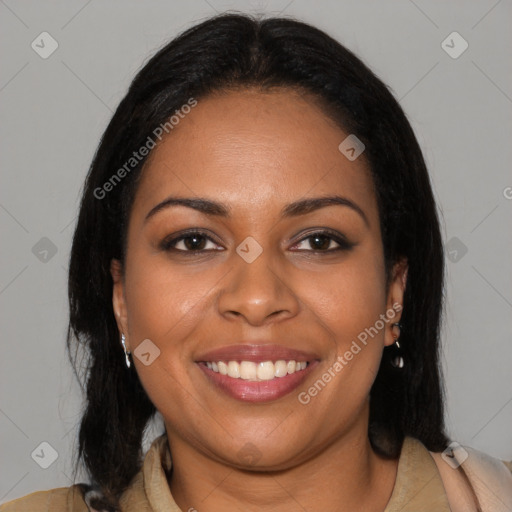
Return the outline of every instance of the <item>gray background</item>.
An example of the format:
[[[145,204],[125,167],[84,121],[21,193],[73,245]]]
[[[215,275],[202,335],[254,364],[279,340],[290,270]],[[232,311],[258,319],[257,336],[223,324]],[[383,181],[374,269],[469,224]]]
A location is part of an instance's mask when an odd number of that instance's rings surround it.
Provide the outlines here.
[[[105,126],[140,65],[171,37],[205,17],[227,9],[296,16],[322,28],[353,50],[389,85],[405,109],[422,145],[442,212],[443,235],[448,249],[447,304],[443,354],[447,393],[447,424],[451,438],[500,458],[512,460],[511,317],[512,300],[511,175],[512,80],[510,67],[512,3],[508,0],[431,2],[421,0],[379,1],[202,1],[67,1],[56,2],[0,0],[2,64],[0,71],[1,163],[0,223],[2,236],[2,257],[0,269],[0,301],[2,338],[0,416],[1,438],[0,502],[4,502],[37,490],[71,485],[71,461],[81,408],[80,390],[70,369],[64,347],[67,316],[66,276],[69,251],[83,179]],[[50,33],[60,46],[51,56],[43,60],[30,46],[43,30]],[[440,43],[455,30],[470,44],[467,50],[455,60],[444,51]],[[30,455],[44,441],[58,451],[58,457],[48,469],[42,469]],[[447,42],[457,50],[461,41]]]

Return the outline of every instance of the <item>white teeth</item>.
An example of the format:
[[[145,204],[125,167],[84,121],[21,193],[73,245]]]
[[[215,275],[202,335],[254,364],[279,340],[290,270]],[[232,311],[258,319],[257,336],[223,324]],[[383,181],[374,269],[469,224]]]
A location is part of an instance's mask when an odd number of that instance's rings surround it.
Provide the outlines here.
[[[275,363],[275,376],[278,377],[283,377],[287,375],[287,365],[286,361],[282,360],[280,360]]]
[[[232,378],[240,378],[244,380],[255,381],[260,381],[271,380],[277,377],[284,377],[289,374],[292,374],[298,371],[303,370],[307,367],[308,363],[304,361],[300,362],[293,360],[288,361],[282,360],[275,361],[277,362],[268,361],[256,363],[249,361],[242,361],[239,363],[236,361],[230,361],[206,362],[207,367],[213,371],[223,375],[227,375]]]
[[[257,375],[258,379],[263,380],[272,380],[275,376],[275,370],[274,363],[270,361],[260,362],[257,366]]]
[[[221,361],[220,360],[217,364],[218,368],[220,374],[225,375],[229,374],[228,373],[228,367],[225,362]]]
[[[257,376],[257,368],[255,364],[251,362],[246,361],[242,361],[240,364],[240,377],[245,380],[256,380]]]
[[[235,361],[229,361],[228,366],[228,371],[227,375],[230,377],[235,378],[240,378],[240,365]]]

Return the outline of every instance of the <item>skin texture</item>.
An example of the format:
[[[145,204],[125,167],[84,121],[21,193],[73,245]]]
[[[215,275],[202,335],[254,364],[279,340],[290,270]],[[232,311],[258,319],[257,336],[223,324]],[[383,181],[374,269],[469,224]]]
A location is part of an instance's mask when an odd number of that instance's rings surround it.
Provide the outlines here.
[[[181,510],[321,511],[384,511],[396,478],[397,460],[384,460],[372,451],[367,434],[370,390],[379,366],[384,346],[394,344],[392,323],[400,320],[400,312],[305,406],[298,401],[298,393],[311,387],[349,348],[360,332],[373,325],[394,303],[402,304],[406,277],[406,261],[395,266],[391,284],[386,290],[383,250],[375,191],[364,156],[350,162],[337,148],[347,135],[308,97],[285,89],[269,92],[245,90],[214,94],[202,100],[150,154],[130,214],[125,269],[114,259],[111,268],[114,281],[113,300],[119,331],[125,333],[127,348],[133,352],[144,339],[150,339],[161,352],[149,367],[133,356],[134,366],[147,393],[164,419],[173,457],[173,471],[168,485]],[[252,404],[233,399],[212,386],[194,361],[204,351],[242,342],[263,341],[314,352],[320,361],[303,385],[288,395],[272,402]],[[144,222],[149,210],[169,196],[205,197],[231,207],[231,219],[209,216],[184,206],[165,208]],[[362,209],[368,221],[348,206],[332,205],[294,218],[280,218],[281,209],[292,201],[334,194],[348,198]],[[193,227],[206,231],[213,241],[202,239],[203,254],[186,256],[186,240],[177,241],[174,252],[159,247],[165,237]],[[326,252],[339,246],[335,241],[306,238],[321,229],[332,229],[355,245],[349,250]],[[263,253],[251,264],[242,259],[235,250],[250,235],[262,246]],[[252,464],[240,457],[249,442],[256,447],[259,459]]]

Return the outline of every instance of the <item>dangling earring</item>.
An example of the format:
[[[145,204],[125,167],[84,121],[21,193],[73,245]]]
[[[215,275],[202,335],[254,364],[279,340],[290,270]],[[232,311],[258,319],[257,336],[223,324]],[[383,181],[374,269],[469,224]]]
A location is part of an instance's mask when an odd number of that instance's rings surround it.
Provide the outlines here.
[[[129,359],[129,355],[132,353],[129,351],[127,351],[125,341],[125,336],[123,333],[121,337],[121,342],[123,346],[125,354],[126,361],[126,365],[129,369],[131,365],[131,363]]]
[[[391,356],[391,365],[396,368],[400,369],[404,367],[404,359],[401,353],[401,348],[398,339],[400,335],[401,330],[401,326],[399,322],[392,324],[392,329],[393,335],[395,342],[392,347],[394,350],[395,354]]]

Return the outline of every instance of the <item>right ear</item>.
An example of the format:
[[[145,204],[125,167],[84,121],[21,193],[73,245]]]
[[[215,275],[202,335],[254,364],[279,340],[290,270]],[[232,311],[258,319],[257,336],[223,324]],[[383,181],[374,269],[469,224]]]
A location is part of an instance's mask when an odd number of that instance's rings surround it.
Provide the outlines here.
[[[116,259],[111,260],[110,270],[113,281],[113,292],[112,299],[114,312],[119,332],[127,335],[128,329],[127,307],[126,305],[124,283],[124,277],[122,265],[120,261]]]

